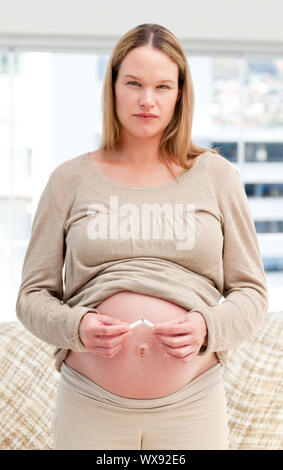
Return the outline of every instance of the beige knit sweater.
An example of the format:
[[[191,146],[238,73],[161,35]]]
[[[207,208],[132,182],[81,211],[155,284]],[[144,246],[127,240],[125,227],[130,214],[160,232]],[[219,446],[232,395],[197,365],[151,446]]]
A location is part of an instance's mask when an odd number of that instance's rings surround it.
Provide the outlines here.
[[[200,155],[191,169],[187,170],[175,180],[157,186],[143,187],[131,187],[114,182],[101,173],[92,163],[87,153],[68,160],[57,166],[50,176],[39,201],[33,221],[31,236],[24,260],[21,283],[16,302],[16,315],[25,327],[42,340],[55,346],[55,366],[58,371],[69,349],[80,352],[86,351],[78,333],[79,321],[87,311],[97,312],[95,308],[101,301],[118,292],[126,290],[164,298],[188,309],[200,312],[206,321],[208,332],[208,345],[201,355],[216,352],[221,363],[225,366],[227,350],[240,345],[259,329],[268,308],[267,285],[256,233],[247,198],[235,166],[222,156],[208,151]]]

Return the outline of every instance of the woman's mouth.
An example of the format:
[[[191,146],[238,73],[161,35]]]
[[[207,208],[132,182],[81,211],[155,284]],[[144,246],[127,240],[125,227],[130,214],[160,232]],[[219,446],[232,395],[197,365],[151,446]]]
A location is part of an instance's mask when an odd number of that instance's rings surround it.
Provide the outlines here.
[[[143,120],[149,120],[154,119],[157,117],[155,116],[149,116],[139,115],[135,115],[133,116]]]

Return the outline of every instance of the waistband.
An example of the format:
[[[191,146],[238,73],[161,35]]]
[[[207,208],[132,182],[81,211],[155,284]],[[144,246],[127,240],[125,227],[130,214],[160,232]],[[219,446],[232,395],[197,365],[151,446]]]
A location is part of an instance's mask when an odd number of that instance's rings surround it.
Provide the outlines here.
[[[111,409],[119,408],[125,411],[159,411],[165,409],[174,408],[194,402],[210,394],[213,389],[221,383],[223,384],[222,367],[221,362],[216,364],[189,383],[174,393],[159,398],[147,399],[138,399],[125,397],[112,393],[85,376],[76,371],[64,362],[62,362],[61,371],[61,384],[68,389],[74,392],[95,400],[97,402]]]

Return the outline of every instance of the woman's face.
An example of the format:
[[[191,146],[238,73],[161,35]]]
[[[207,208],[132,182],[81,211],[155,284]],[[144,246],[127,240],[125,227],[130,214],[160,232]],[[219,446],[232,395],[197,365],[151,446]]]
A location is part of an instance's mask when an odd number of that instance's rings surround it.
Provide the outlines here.
[[[177,98],[179,97],[178,82],[178,66],[164,53],[149,46],[143,46],[131,50],[126,56],[122,62],[119,69],[115,85],[116,109],[116,113],[122,127],[122,134],[125,131],[137,137],[152,137],[163,133],[173,117]],[[140,113],[151,113],[156,115],[156,118],[148,120],[143,120],[133,116]]]

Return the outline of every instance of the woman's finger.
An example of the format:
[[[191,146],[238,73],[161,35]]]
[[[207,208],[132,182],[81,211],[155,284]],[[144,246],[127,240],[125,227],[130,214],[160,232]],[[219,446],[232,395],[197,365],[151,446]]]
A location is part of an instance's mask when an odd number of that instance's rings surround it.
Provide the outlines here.
[[[194,348],[190,345],[189,345],[182,347],[176,349],[166,345],[163,345],[163,347],[164,351],[171,355],[179,358],[183,358],[189,354],[192,353]]]
[[[96,326],[94,333],[94,336],[103,336],[107,337],[111,336],[118,335],[127,331],[129,331],[129,325],[126,323],[118,323],[120,324],[110,325],[102,325]]]
[[[104,314],[95,314],[97,319],[103,322],[104,324],[109,325],[124,325],[129,323],[124,322],[121,320],[117,318],[111,317]]]
[[[195,351],[192,352],[186,356],[179,360],[182,360],[180,361],[186,363],[190,361],[194,358],[195,354]]]
[[[157,335],[157,336],[160,342],[173,348],[177,348],[188,345],[192,342],[192,335],[189,334],[183,335],[169,336],[158,334]]]
[[[163,332],[163,328],[165,328],[169,327],[173,325],[180,324],[187,321],[187,317],[181,316],[165,322],[158,322],[154,323],[154,327],[153,329],[158,332],[162,330]]]
[[[101,335],[95,336],[93,342],[94,345],[96,346],[108,348],[116,347],[117,345],[121,343],[127,332],[123,332],[119,334],[111,336]]]
[[[156,326],[154,332],[158,334],[169,335],[174,335],[188,333],[190,332],[190,329],[188,321],[184,321],[181,323],[176,323],[176,322],[168,324],[169,323],[160,323],[156,324]]]
[[[107,358],[111,358],[113,357],[121,350],[122,346],[120,344],[113,348],[107,348],[98,346],[94,346],[91,350],[92,353],[96,353],[93,355],[100,357]]]

